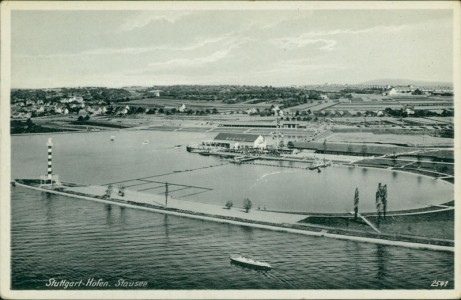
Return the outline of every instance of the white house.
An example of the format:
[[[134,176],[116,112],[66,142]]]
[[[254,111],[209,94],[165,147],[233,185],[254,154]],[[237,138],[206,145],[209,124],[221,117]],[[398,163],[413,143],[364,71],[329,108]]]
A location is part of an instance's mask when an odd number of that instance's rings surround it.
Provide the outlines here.
[[[276,115],[277,116],[278,115],[280,110],[279,105],[278,107],[277,105],[273,107],[272,110],[275,116]]]
[[[158,97],[160,97],[160,94],[161,90],[151,90],[147,92],[153,94],[153,96]]]
[[[231,149],[244,148],[256,148],[263,149],[267,147],[267,143],[265,138],[262,135],[248,134],[224,133],[220,133],[211,141],[206,141],[202,142],[203,145],[208,146],[219,147]]]
[[[252,115],[250,114],[255,114],[257,113],[257,109],[255,108],[248,108],[246,112],[247,114]]]
[[[131,107],[127,106],[122,110],[121,111],[120,113],[123,114],[127,114],[130,108]]]
[[[387,95],[392,96],[398,95],[397,94],[397,92],[395,88],[394,87],[390,89],[387,93]]]
[[[409,107],[408,106],[405,110],[405,111],[407,114],[408,115],[414,115],[415,113],[415,111]]]
[[[60,100],[61,103],[70,103],[75,102],[83,104],[84,102],[83,98],[79,96],[77,97],[78,96],[75,96],[65,99]]]
[[[178,108],[179,112],[185,112],[186,108],[185,104],[181,104],[183,105]]]

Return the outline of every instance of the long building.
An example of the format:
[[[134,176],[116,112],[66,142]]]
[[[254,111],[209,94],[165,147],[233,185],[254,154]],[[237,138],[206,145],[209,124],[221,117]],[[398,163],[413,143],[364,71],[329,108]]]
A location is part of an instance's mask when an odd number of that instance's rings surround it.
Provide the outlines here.
[[[228,133],[220,133],[211,141],[203,141],[202,145],[206,146],[226,148],[228,149],[247,148],[254,148],[265,149],[267,145],[266,139],[262,135],[250,134]]]

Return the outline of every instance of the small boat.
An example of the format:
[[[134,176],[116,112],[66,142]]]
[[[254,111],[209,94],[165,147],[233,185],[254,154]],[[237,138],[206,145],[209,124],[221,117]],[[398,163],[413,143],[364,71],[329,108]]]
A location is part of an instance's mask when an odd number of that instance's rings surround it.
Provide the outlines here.
[[[149,144],[149,140],[145,139],[147,140],[144,140],[142,144],[144,145]]]
[[[111,136],[110,139],[112,141],[116,140],[115,139],[115,136]]]
[[[311,166],[307,168],[310,170],[314,170],[317,169],[320,174],[320,171],[321,173],[320,168],[325,168],[332,165],[332,163],[331,161],[327,162],[326,163],[324,159],[322,163],[322,161],[318,159],[315,159]]]
[[[243,256],[238,256],[232,255],[234,256],[230,256],[231,263],[253,268],[258,269],[269,270],[272,268],[270,264],[269,263],[257,261]]]
[[[199,155],[205,156],[209,156],[210,155],[210,151],[208,150],[198,150],[196,151],[193,152],[200,154]]]
[[[176,145],[173,147],[178,149],[182,147],[182,145]]]

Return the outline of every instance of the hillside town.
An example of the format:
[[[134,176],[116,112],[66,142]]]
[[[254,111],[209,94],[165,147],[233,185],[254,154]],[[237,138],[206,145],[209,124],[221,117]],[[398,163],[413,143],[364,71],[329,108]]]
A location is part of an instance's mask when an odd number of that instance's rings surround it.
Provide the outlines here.
[[[453,92],[451,88],[442,86],[432,87],[368,85],[332,85],[326,84],[317,86],[292,87],[224,86],[169,86],[110,88],[86,87],[78,88],[28,89],[12,89],[11,94],[11,121],[17,121],[13,125],[19,125],[18,121],[38,118],[55,117],[74,118],[84,122],[97,116],[116,117],[126,117],[138,115],[190,116],[224,115],[246,115],[256,117],[266,117],[277,116],[286,121],[294,121],[315,122],[327,119],[337,122],[345,118],[384,117],[402,118],[411,117],[419,118],[432,117],[454,117]]]

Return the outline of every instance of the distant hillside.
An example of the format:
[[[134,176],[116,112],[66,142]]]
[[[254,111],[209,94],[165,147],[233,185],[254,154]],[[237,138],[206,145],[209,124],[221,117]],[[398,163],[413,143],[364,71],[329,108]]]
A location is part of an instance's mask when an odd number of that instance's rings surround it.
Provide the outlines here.
[[[452,86],[452,83],[448,82],[426,81],[415,80],[403,79],[379,79],[375,80],[372,80],[360,83],[362,84],[369,85],[390,85],[394,86],[401,85],[406,86],[404,85],[425,86]]]

